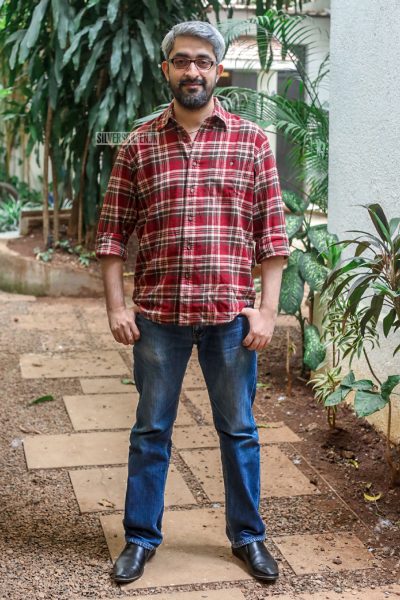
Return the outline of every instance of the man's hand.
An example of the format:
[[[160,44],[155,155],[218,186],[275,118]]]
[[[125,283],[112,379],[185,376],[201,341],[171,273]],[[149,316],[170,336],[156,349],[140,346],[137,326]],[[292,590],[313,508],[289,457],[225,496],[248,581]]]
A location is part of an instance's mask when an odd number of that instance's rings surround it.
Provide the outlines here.
[[[271,341],[274,330],[277,317],[277,311],[267,308],[263,308],[255,309],[250,307],[246,307],[242,309],[241,313],[248,317],[250,328],[249,332],[242,342],[243,345],[249,350],[255,350],[259,351],[264,349]]]
[[[116,341],[126,345],[130,345],[140,338],[140,333],[135,322],[135,313],[137,312],[134,307],[132,308],[121,307],[121,308],[108,310],[108,318],[111,331]]]

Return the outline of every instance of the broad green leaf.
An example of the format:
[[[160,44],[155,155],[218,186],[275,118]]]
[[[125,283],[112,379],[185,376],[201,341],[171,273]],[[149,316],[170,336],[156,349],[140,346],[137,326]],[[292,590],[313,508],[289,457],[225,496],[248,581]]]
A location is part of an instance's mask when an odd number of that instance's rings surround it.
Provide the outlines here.
[[[303,253],[299,263],[299,269],[302,277],[309,284],[311,291],[320,291],[330,271],[318,261],[316,250],[313,250],[309,252]]]
[[[140,85],[143,75],[143,57],[141,52],[141,48],[138,42],[132,38],[130,41],[131,58],[132,62],[133,70],[137,85]]]
[[[107,18],[110,24],[114,23],[117,17],[120,3],[120,0],[109,0],[109,2],[107,8]]]
[[[330,245],[339,241],[338,236],[335,234],[329,233],[327,229],[327,225],[323,224],[310,227],[308,231],[308,236],[313,246],[317,249],[319,253],[326,252]]]
[[[57,33],[59,44],[62,49],[65,49],[67,41],[67,37],[69,28],[73,29],[73,25],[72,20],[70,24],[70,7],[66,1],[67,0],[52,0],[52,4],[54,23],[53,25],[57,31]]]
[[[111,76],[114,77],[119,73],[121,63],[122,53],[122,30],[119,30],[113,39],[112,48],[112,54],[111,58],[110,67]]]
[[[279,301],[279,310],[284,312],[287,314],[295,314],[300,310],[301,304],[304,294],[304,282],[299,273],[297,266],[287,266],[282,273],[282,282]]]
[[[55,79],[57,83],[57,86],[61,86],[62,82],[62,71],[63,51],[56,39],[55,46],[55,54],[54,69],[54,73]]]
[[[285,214],[286,230],[289,239],[290,241],[301,228],[303,223],[303,216],[300,216],[292,214]]]
[[[135,79],[131,78],[127,86],[126,94],[127,112],[127,116],[130,121],[132,121],[136,114],[136,108],[140,100],[139,95],[140,97],[140,90],[136,83]]]
[[[324,407],[330,406],[334,406],[339,404],[344,400],[344,396],[343,391],[339,386],[335,391],[330,394],[327,397],[324,402]]]
[[[18,29],[20,30],[16,31],[7,37],[4,42],[3,45],[5,47],[13,42],[17,40],[21,40],[24,36],[26,32],[26,29]]]
[[[384,295],[378,294],[380,295],[375,295],[372,297],[371,304],[371,313],[375,320],[375,323],[379,323],[378,322],[383,305],[384,301]]]
[[[374,386],[374,384],[372,380],[363,379],[355,381],[352,385],[352,389],[357,390],[368,391],[373,390]]]
[[[304,354],[303,361],[311,370],[315,370],[324,361],[326,354],[326,350],[321,341],[319,331],[315,325],[306,325],[304,332]]]
[[[285,205],[294,213],[304,213],[307,207],[308,202],[295,193],[291,191],[287,190],[282,190],[282,199]]]
[[[139,19],[136,19],[137,24],[138,24],[145,48],[148,55],[151,61],[155,61],[155,53],[152,35],[147,27],[144,22]]]
[[[20,39],[19,39],[15,42],[10,55],[9,62],[9,66],[11,70],[14,70],[18,53],[22,39],[22,35]]]
[[[386,380],[381,386],[381,394],[384,399],[388,401],[390,400],[390,395],[395,387],[400,383],[400,375],[390,375]]]
[[[91,49],[93,45],[97,38],[97,37],[103,26],[106,21],[106,17],[101,17],[103,18],[98,19],[94,25],[90,28],[88,39],[89,40],[88,47],[90,49]]]
[[[57,105],[58,93],[58,87],[54,72],[54,66],[53,64],[50,70],[48,85],[49,95],[50,104],[53,110],[55,110]]]
[[[29,54],[30,49],[34,47],[39,35],[41,27],[42,27],[44,22],[44,18],[49,1],[50,0],[40,0],[39,4],[37,4],[33,12],[31,21],[26,33],[21,43],[19,58],[19,62],[21,65],[25,61]]]
[[[393,236],[400,223],[400,217],[398,217],[390,219],[389,226],[389,228],[391,236]]]
[[[387,404],[387,400],[382,397],[379,393],[375,392],[361,390],[357,390],[355,395],[354,406],[357,416],[361,417],[365,417],[370,415],[380,410]]]
[[[143,0],[143,2],[147,7],[150,13],[152,19],[157,26],[159,22],[159,12],[157,2],[156,0]]]
[[[385,337],[387,337],[394,322],[396,318],[396,309],[392,308],[386,316],[384,317],[383,322],[383,330]]]
[[[75,101],[79,102],[80,99],[85,90],[94,71],[97,65],[99,57],[100,57],[108,37],[106,37],[99,41],[94,47],[90,58],[83,72],[78,86],[75,91]]]
[[[126,83],[132,68],[130,57],[124,54],[122,55],[121,66],[121,72],[120,70],[121,77],[124,83]],[[132,79],[136,86],[136,82],[133,77]]]
[[[303,251],[302,251],[298,249],[294,249],[289,256],[287,265],[290,266],[296,266],[298,267]]]
[[[353,258],[350,257],[349,259],[345,259],[338,264],[334,269],[330,271],[326,284],[329,285],[335,280],[342,275],[350,271],[355,271],[358,275],[358,269],[364,266],[366,261],[363,257],[359,257]]]
[[[376,229],[382,240],[386,241],[390,243],[390,227],[384,212],[382,208],[379,204],[375,203],[367,206],[370,217]]]
[[[350,371],[342,380],[340,384],[342,388],[343,387],[348,387],[351,389],[353,384],[355,380],[355,376],[353,371]]]
[[[68,63],[73,55],[79,47],[81,39],[86,33],[90,32],[91,28],[92,27],[86,26],[88,27],[85,27],[76,34],[73,39],[70,46],[69,47],[66,51],[63,58],[63,67]]]

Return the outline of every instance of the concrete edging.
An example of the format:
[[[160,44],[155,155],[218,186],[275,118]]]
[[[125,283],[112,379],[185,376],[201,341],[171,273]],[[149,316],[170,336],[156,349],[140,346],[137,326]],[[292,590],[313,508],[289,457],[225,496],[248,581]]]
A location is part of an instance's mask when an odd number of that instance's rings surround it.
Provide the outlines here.
[[[53,296],[94,297],[103,295],[102,278],[98,275],[84,271],[80,272],[66,265],[61,268],[55,265],[39,261],[34,258],[25,257],[10,249],[7,244],[7,240],[0,240],[0,289],[4,291],[37,296]]]

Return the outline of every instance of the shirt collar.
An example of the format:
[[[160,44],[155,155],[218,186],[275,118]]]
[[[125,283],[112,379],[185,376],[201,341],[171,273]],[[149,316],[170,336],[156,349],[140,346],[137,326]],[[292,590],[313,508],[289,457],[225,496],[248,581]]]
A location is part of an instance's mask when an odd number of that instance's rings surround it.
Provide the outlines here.
[[[219,100],[214,96],[214,107],[213,111],[211,115],[205,119],[205,122],[210,121],[220,120],[224,125],[227,130],[229,126],[229,114],[222,106]],[[158,118],[158,122],[156,126],[157,130],[160,130],[166,126],[169,120],[176,121],[174,110],[174,105],[173,100],[161,114]]]

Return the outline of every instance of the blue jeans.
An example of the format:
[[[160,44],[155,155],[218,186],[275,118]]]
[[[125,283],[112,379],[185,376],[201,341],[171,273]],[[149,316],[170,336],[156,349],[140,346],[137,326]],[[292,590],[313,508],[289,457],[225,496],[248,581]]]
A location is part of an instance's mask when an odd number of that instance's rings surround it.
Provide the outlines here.
[[[226,535],[234,548],[255,541],[261,541],[266,539],[265,527],[258,510],[260,497],[260,450],[258,433],[252,410],[256,391],[257,371],[257,353],[241,345],[249,330],[249,321],[245,315],[239,314],[231,322],[218,325],[188,325],[162,324],[151,321],[139,313],[135,319],[142,337],[134,343],[134,379],[139,395],[136,420],[130,435],[127,488],[123,523],[126,541],[151,549],[157,547],[163,540],[161,531],[164,508],[164,494],[171,453],[171,437],[176,416],[182,383],[193,345],[197,343],[199,360],[210,398],[214,424],[219,436],[221,459],[225,491]]]

